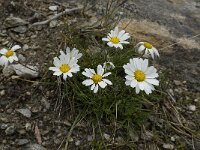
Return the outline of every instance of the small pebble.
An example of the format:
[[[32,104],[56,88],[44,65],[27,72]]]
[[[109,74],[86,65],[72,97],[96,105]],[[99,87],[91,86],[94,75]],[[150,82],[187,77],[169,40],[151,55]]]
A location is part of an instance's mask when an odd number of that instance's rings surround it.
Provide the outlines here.
[[[16,141],[15,141],[17,145],[21,146],[22,145],[28,144],[29,142],[29,140],[27,139],[16,139]]]
[[[196,106],[194,105],[189,105],[188,108],[190,111],[196,111]]]
[[[3,91],[0,91],[0,96],[4,96],[5,94],[5,90],[1,90]]]
[[[25,51],[29,49],[29,46],[26,44],[25,44],[22,49]]]
[[[172,136],[171,139],[171,141],[175,142],[176,138],[175,140],[175,137]]]
[[[30,110],[26,108],[27,109],[17,109],[16,111],[23,115],[24,116],[28,118],[32,117],[31,116],[31,111]]]
[[[163,144],[163,148],[167,149],[172,150],[174,149],[174,145],[170,144]]]
[[[81,140],[77,140],[75,143],[76,146],[79,146],[81,142],[79,141]]]
[[[105,133],[103,134],[105,135],[103,135],[106,140],[109,140],[110,139],[110,135],[109,135]]]
[[[9,126],[5,131],[6,135],[10,135],[14,134],[15,130],[15,126],[13,125],[11,126]]]
[[[58,6],[54,5],[56,6],[49,6],[49,10],[54,11],[56,11],[58,8]]]

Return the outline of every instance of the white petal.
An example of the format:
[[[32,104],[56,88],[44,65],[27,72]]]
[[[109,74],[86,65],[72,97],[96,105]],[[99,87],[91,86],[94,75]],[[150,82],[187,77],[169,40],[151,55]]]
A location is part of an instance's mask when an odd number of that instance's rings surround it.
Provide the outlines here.
[[[104,68],[100,65],[98,65],[97,68],[97,74],[101,75],[101,77],[104,72]]]
[[[128,39],[129,37],[130,39],[129,33],[125,33],[120,39],[120,40],[124,41]]]
[[[8,57],[8,61],[11,63],[13,63],[13,61],[14,61],[12,57]]]
[[[139,85],[137,83],[136,88],[136,93],[137,95],[140,91]]]
[[[6,67],[8,65],[8,61],[7,57],[3,56],[1,57],[0,58],[0,65],[3,66],[5,65]]]
[[[57,71],[61,71],[56,67],[49,67],[49,70],[55,71],[59,72]]]
[[[118,46],[120,49],[124,49],[123,48],[122,44],[118,44],[117,48]]]
[[[16,61],[18,61],[18,57],[15,55],[11,57],[13,58],[12,59]]]
[[[63,74],[63,79],[66,80],[67,78],[67,74]]]
[[[117,27],[115,27],[114,32],[114,36],[117,37],[119,33],[119,28]]]
[[[107,42],[111,41],[107,38],[102,38],[102,41],[109,41]]]
[[[125,30],[121,30],[118,35],[118,38],[121,38],[122,36],[123,34],[124,36]]]
[[[159,81],[156,79],[146,79],[145,81],[151,84],[158,86],[159,85]]]
[[[148,66],[148,59],[144,59],[144,60],[141,67],[142,71],[146,72],[145,71],[147,70]]]
[[[141,90],[144,90],[146,87],[146,83],[144,82],[138,82],[138,85]]]
[[[110,85],[112,85],[112,82],[111,81],[107,79],[103,79],[104,82]]]
[[[98,83],[101,88],[105,88],[107,84],[103,81],[102,81]]]
[[[157,49],[153,47],[152,49],[157,56],[159,57],[159,54]]]
[[[14,51],[21,48],[21,46],[17,45],[14,46],[10,49]]]
[[[67,75],[70,77],[72,77],[73,76],[71,72],[69,72],[67,73],[66,74]],[[64,74],[64,75],[65,75],[65,74]]]
[[[89,79],[87,79],[83,81],[82,84],[88,86],[92,85],[93,84],[94,84],[93,80]]]
[[[93,75],[94,74],[90,71],[91,70],[86,68],[84,72],[82,72],[83,75],[89,78],[91,78]]]
[[[132,80],[130,86],[133,88],[135,88],[138,83],[136,80]]]
[[[141,45],[144,45],[144,42],[140,42],[135,46],[138,47]]]
[[[54,57],[54,59],[53,64],[57,67],[59,67],[61,65],[60,60],[56,57]]]
[[[95,86],[95,85],[94,83],[91,87],[91,90],[94,90]]]
[[[6,54],[6,53],[8,50],[4,48],[0,50],[0,54]]]
[[[56,71],[58,72],[54,72],[53,75],[59,76],[63,73],[60,71]]]
[[[152,49],[147,50],[150,52],[152,58],[154,59],[154,53]]]
[[[131,80],[128,80],[124,83],[128,86],[131,85],[132,80],[131,82]]]
[[[113,47],[114,46],[112,42],[108,42],[107,45],[111,47]]]
[[[106,73],[101,77],[106,77],[110,75],[112,73],[110,72]]]
[[[131,42],[125,41],[120,41],[120,45],[121,43],[124,44],[129,44]]]
[[[133,76],[129,75],[128,75],[124,77],[128,80],[133,80]]]
[[[142,54],[141,53],[145,50],[145,48],[142,44],[138,49],[138,53]]]
[[[96,85],[93,92],[96,93],[97,93],[98,89],[98,84],[96,84]]]

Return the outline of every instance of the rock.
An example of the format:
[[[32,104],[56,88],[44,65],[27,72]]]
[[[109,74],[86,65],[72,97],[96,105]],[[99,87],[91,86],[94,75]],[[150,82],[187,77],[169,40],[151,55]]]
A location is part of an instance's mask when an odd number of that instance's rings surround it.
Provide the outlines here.
[[[27,145],[22,149],[25,150],[45,150],[47,149],[42,146],[38,144],[29,144]]]
[[[46,100],[47,99],[43,97],[41,100],[42,105],[48,110],[50,107],[50,103]]]
[[[25,66],[20,64],[15,64],[13,65],[12,65],[14,69],[15,73],[21,77],[29,79],[33,78],[37,78],[39,76],[38,69],[36,66],[32,66],[28,65]]]
[[[93,136],[92,135],[88,135],[87,138],[88,141],[90,142],[94,140]]]
[[[31,123],[26,123],[25,127],[27,131],[30,131],[31,129]]]
[[[31,111],[28,109],[17,109],[19,110],[15,110],[20,113],[24,116],[28,118],[32,117],[31,116]]]
[[[17,27],[12,29],[12,31],[19,33],[22,33],[20,34],[27,32],[27,27],[25,26],[19,26]]]
[[[20,129],[16,131],[21,135],[22,135],[26,134],[26,130],[22,129]]]
[[[1,90],[0,92],[0,96],[4,96],[5,94],[5,90]]]
[[[51,29],[52,28],[53,28],[57,26],[58,22],[57,20],[52,20],[49,25]]]
[[[2,125],[1,123],[1,129],[5,130],[8,126],[8,125],[3,123]]]
[[[196,111],[196,106],[194,105],[189,105],[188,108],[190,111]]]
[[[10,41],[5,41],[1,44],[4,46],[8,44],[9,42]]]
[[[15,73],[14,69],[12,65],[10,65],[8,66],[3,68],[3,75],[7,77],[8,77],[14,74]]]
[[[105,133],[103,135],[106,140],[110,140],[110,135]]]
[[[25,44],[22,49],[25,51],[29,49],[29,46],[26,44]]]
[[[5,131],[6,135],[10,135],[14,134],[15,130],[15,126],[13,125],[9,126]]]
[[[173,150],[174,149],[174,145],[170,144],[163,144],[163,148]]]
[[[16,141],[15,141],[18,146],[20,146],[25,145],[29,143],[29,140],[27,139],[16,139]]]
[[[172,142],[175,142],[176,141],[175,137],[171,136],[173,137],[170,138]]]
[[[179,86],[182,85],[182,82],[178,80],[174,80],[175,85]]]
[[[79,141],[81,140],[77,140],[75,143],[76,146],[79,146],[81,142]]]
[[[26,61],[26,58],[21,54],[19,54],[18,57],[19,61],[24,62]]]
[[[148,141],[152,140],[153,136],[154,136],[152,132],[148,131],[145,131],[145,132],[141,134],[141,138],[145,140],[150,140]]]
[[[8,28],[20,26],[23,26],[28,24],[30,23],[20,18],[11,16],[7,18],[6,18],[4,22],[4,26]]]
[[[58,7],[57,5],[53,6],[49,6],[49,10],[54,11],[55,11],[59,8]]]

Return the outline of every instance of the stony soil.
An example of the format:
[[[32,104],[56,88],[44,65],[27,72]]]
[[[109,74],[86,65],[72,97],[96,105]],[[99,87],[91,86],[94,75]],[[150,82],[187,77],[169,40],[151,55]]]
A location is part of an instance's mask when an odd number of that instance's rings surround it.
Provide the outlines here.
[[[29,28],[32,23],[45,20],[50,16],[56,15],[54,11],[49,10],[49,6],[58,5],[58,13],[66,8],[80,7],[84,4],[79,0],[55,0],[28,0],[24,1],[22,0],[10,1],[0,0],[0,48],[9,47],[17,43],[23,47],[19,52],[20,63],[38,67],[39,72],[39,76],[28,79],[21,77],[17,77],[16,74],[0,67],[0,149],[5,150],[23,149],[28,150],[59,149],[64,147],[63,142],[73,122],[70,114],[66,115],[66,111],[59,114],[60,111],[55,107],[56,101],[54,94],[55,90],[47,88],[48,84],[43,82],[44,77],[48,74],[47,67],[55,55],[65,45],[60,36],[64,29],[64,22],[67,18],[69,24],[76,25],[81,24],[86,26],[96,21],[99,16],[105,11],[105,1],[88,1],[88,6],[93,6],[85,16],[78,13],[73,13],[68,16],[61,17],[57,20],[45,25]],[[176,126],[172,129],[162,123],[162,117],[158,116],[151,116],[145,125],[146,130],[136,132],[133,136],[136,149],[155,149],[159,148],[172,149],[198,149],[200,145],[199,137],[191,137],[191,130],[195,131],[197,136],[199,134],[200,120],[199,116],[200,102],[200,48],[199,50],[200,37],[191,40],[189,37],[199,34],[200,18],[200,3],[196,0],[158,0],[154,1],[150,0],[127,0],[119,9],[117,16],[121,16],[121,25],[125,22],[131,22],[127,29],[136,41],[145,40],[153,42],[160,51],[161,55],[160,61],[155,63],[161,71],[167,74],[169,85],[165,88],[170,97],[157,113],[167,113],[169,121],[179,124],[179,118],[184,124],[184,126]],[[93,133],[91,128],[84,121],[73,130],[69,149],[91,149],[88,144],[93,140]],[[6,19],[13,15],[23,20],[20,25],[16,25],[16,22],[7,23]],[[104,129],[106,134],[104,134],[105,140],[109,139],[109,129]],[[192,105],[195,105],[197,110],[193,111],[188,108]],[[165,47],[176,42],[179,42],[170,47]],[[180,113],[177,118],[176,111]],[[156,139],[157,135],[161,140]],[[121,140],[119,135],[118,141]],[[159,30],[159,34],[155,33]],[[128,149],[124,147],[120,149]]]

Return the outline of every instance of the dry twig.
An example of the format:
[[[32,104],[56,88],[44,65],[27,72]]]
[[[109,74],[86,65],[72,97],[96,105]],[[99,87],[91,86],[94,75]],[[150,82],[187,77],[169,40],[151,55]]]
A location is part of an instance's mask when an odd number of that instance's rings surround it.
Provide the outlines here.
[[[76,7],[78,8],[66,9],[62,12],[61,12],[50,18],[44,21],[38,22],[32,24],[31,27],[33,26],[42,25],[48,24],[49,22],[58,18],[63,15],[73,12],[78,11],[79,11],[83,8],[80,8]]]

